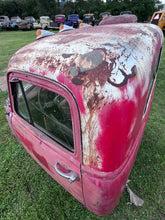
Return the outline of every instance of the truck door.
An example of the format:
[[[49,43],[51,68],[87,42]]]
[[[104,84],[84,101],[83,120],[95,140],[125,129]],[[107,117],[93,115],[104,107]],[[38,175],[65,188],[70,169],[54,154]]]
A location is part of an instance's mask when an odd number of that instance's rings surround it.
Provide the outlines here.
[[[81,173],[80,171],[81,157],[81,148],[80,125],[79,115],[77,105],[71,93],[67,89],[55,82],[37,77],[32,77],[31,75],[25,74],[12,73],[9,78],[9,82],[11,102],[11,115],[10,113],[12,128],[17,138],[33,158],[60,184],[76,198],[83,204]]]

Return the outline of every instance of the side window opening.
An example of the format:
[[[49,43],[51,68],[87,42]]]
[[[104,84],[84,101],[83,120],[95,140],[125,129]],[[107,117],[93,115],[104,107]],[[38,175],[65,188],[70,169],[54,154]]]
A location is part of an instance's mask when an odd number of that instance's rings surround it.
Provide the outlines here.
[[[19,81],[19,82],[14,83],[14,101],[15,109],[18,115],[19,115],[28,122],[51,138],[56,141],[64,147],[69,150],[73,152],[74,150],[74,145],[72,125],[72,121],[70,107],[66,99],[62,96],[57,93],[51,91],[28,83]]]
[[[13,86],[13,83],[12,86],[12,92],[14,96],[14,103],[16,111],[21,117],[27,121],[27,122],[32,123],[30,117],[30,113],[29,115],[27,103],[25,97],[24,91],[22,89],[22,85],[19,81],[17,84],[17,86]]]

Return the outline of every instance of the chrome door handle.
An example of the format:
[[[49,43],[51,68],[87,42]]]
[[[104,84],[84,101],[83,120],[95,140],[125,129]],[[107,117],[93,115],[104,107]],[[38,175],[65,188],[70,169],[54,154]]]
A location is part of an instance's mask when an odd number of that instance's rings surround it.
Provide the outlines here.
[[[74,171],[69,171],[68,173],[64,173],[58,169],[57,165],[59,164],[60,165],[57,161],[54,167],[57,173],[61,176],[70,180],[69,181],[70,184],[76,180],[80,181],[79,180],[78,174],[73,172]]]

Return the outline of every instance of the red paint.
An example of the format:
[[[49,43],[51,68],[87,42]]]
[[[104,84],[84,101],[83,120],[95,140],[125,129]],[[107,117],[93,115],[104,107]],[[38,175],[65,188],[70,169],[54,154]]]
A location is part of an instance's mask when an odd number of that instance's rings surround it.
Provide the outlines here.
[[[31,67],[30,69],[29,67],[29,71],[32,73],[35,73],[36,69],[35,71],[35,68]]]
[[[107,25],[76,30],[71,32],[57,34],[51,37],[42,39],[23,48],[11,58],[8,71],[8,82],[10,105],[6,110],[9,111],[6,115],[10,126],[16,136],[30,155],[38,162],[41,167],[69,192],[92,212],[98,215],[107,215],[114,209],[118,202],[125,185],[128,178],[136,156],[148,117],[154,92],[155,82],[154,81],[145,114],[144,111],[149,91],[149,80],[151,76],[151,71],[163,43],[163,36],[160,30],[156,26],[132,23],[123,25],[112,25],[111,28]],[[27,122],[17,114],[14,104],[16,103],[14,91],[14,83],[17,83],[17,78],[21,81],[25,81],[56,93],[58,91],[68,102],[71,109],[74,144],[75,148],[73,153],[66,149],[57,141],[48,135]],[[70,184],[66,176],[62,176],[55,168],[55,164],[59,164],[58,169],[65,174],[71,171],[78,176],[74,182]],[[120,52],[120,48],[129,48],[130,55],[130,59],[126,60],[127,53]],[[115,69],[116,79],[115,84],[109,80],[113,73]],[[120,83],[120,73],[127,79],[123,83]],[[100,53],[97,60],[96,51],[101,48]],[[56,71],[57,68],[63,72]],[[124,72],[121,67],[125,67]],[[70,71],[72,66],[74,71]],[[118,65],[110,65],[113,63]]]
[[[131,138],[128,135],[134,120],[135,120],[137,114],[136,112],[136,108],[135,104],[131,101],[127,101],[120,102],[116,102],[111,105],[106,105],[101,111],[99,115],[99,120],[101,128],[101,131],[98,137],[95,142],[98,149],[102,156],[103,163],[102,164],[102,170],[106,172],[115,170],[116,169],[121,165],[124,160],[126,156],[127,149],[129,148],[131,142]]]
[[[85,114],[85,108],[82,96],[82,86],[76,86],[73,84],[72,83],[70,78],[66,78],[66,76],[65,75],[61,73],[57,78],[58,81],[63,84],[67,86],[72,92],[75,97],[79,107],[81,113],[84,114]]]
[[[46,72],[44,71],[39,72],[41,73],[41,75],[45,76],[46,74]]]

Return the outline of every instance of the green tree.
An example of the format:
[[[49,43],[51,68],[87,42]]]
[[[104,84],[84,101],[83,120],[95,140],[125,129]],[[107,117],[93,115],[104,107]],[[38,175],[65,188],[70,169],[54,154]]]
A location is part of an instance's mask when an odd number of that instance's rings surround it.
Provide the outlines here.
[[[144,21],[148,19],[148,17],[152,16],[153,12],[157,9],[155,9],[155,4],[159,2],[158,0],[107,0],[106,6],[109,11],[111,11],[111,14],[114,15],[119,15],[121,11],[130,11],[138,17],[138,21],[140,22]]]
[[[4,0],[0,0],[0,14],[6,15],[10,17],[13,16],[18,15],[23,18],[26,16],[31,15],[38,18],[43,15],[49,15],[54,21],[54,16],[57,14],[62,13],[66,15],[73,13],[77,13],[81,19],[85,13],[94,13],[97,19],[101,12],[109,11],[113,15],[119,15],[121,11],[130,11],[138,17],[138,22],[144,21],[148,19],[148,17],[152,16],[153,12],[158,9],[155,8],[155,4],[161,2],[158,0],[109,0],[105,3],[101,0],[76,0],[75,2],[69,1],[66,2],[63,7],[59,5],[59,0]]]

